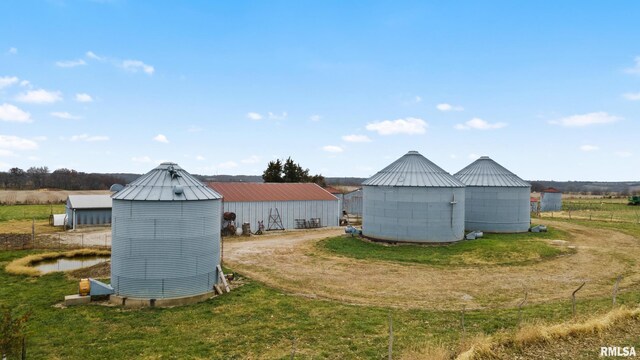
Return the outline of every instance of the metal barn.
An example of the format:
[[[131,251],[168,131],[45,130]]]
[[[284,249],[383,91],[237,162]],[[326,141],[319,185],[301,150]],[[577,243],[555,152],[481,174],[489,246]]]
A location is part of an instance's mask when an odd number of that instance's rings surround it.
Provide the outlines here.
[[[111,283],[117,296],[147,299],[159,299],[194,296],[210,292],[219,279],[216,266],[220,264],[220,236],[221,196],[174,163],[165,162],[125,187],[113,195],[112,253],[111,262]]]
[[[562,211],[562,194],[559,190],[552,187],[550,187],[540,192],[540,211],[544,212],[547,211]]]
[[[397,242],[444,243],[463,240],[464,231],[465,185],[416,151],[409,152],[370,178],[363,182],[363,235],[373,239]]]
[[[74,229],[84,226],[92,226],[107,225],[111,224],[112,210],[112,201],[110,195],[69,195],[66,202],[67,227]]]
[[[530,195],[531,185],[485,155],[478,159],[454,175],[459,180],[466,185],[465,194],[465,230],[478,230],[486,232],[507,233],[527,232],[529,228],[531,212]]]
[[[362,207],[363,193],[362,189],[357,189],[359,190],[352,191],[343,195],[343,208],[351,215],[362,216]]]
[[[277,229],[281,227],[274,223],[278,215],[283,229],[289,229],[308,227],[315,227],[338,226],[340,211],[338,198],[328,192],[321,187],[313,183],[253,183],[231,182],[213,182],[208,185],[223,196],[223,204],[224,212],[232,212],[236,214],[237,227],[244,223],[249,223],[252,231],[258,230],[258,222],[263,221],[265,229]]]

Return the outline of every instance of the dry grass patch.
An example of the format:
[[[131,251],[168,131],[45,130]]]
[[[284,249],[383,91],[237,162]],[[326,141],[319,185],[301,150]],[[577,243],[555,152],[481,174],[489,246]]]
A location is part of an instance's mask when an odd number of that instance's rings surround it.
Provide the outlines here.
[[[490,337],[480,337],[473,341],[466,351],[460,353],[456,359],[461,360],[503,358],[498,353],[511,351],[515,349],[522,350],[532,345],[549,344],[560,342],[572,337],[587,336],[604,332],[617,324],[633,319],[640,320],[640,308],[631,309],[624,307],[619,307],[603,315],[580,322],[566,322],[554,325],[536,324],[529,324],[512,333],[498,333]]]
[[[110,250],[90,249],[80,249],[64,252],[60,252],[46,253],[31,255],[12,261],[6,266],[5,271],[12,274],[17,275],[39,276],[43,274],[38,269],[31,267],[32,264],[46,260],[58,259],[63,257],[70,258],[76,257],[99,256],[110,255]]]

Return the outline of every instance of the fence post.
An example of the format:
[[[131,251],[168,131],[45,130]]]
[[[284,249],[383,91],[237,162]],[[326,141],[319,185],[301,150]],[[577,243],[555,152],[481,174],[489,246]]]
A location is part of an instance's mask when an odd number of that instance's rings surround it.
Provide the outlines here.
[[[26,353],[27,355],[26,348],[26,336],[23,336],[22,341],[22,347],[21,356],[21,360],[26,360]]]
[[[291,360],[293,360],[295,356],[296,348],[296,340],[295,336],[293,337],[292,338],[292,343],[291,356]]]
[[[585,282],[583,282],[577,289],[573,291],[572,296],[572,310],[573,316],[575,319],[576,313],[576,303],[575,296],[578,291],[587,283]]]
[[[528,291],[525,287],[525,294],[524,298],[518,305],[518,324],[522,323],[521,322],[521,313],[523,305],[526,303],[528,295]]]
[[[35,218],[33,218],[32,221],[32,235],[31,242],[33,248],[35,245]]]
[[[392,360],[393,346],[393,325],[392,316],[390,312],[388,316],[389,322],[389,335],[388,354],[388,360]]]
[[[615,308],[616,303],[616,299],[618,290],[619,284],[622,278],[622,275],[619,275],[617,278],[615,283],[614,286],[612,294],[612,304]]]

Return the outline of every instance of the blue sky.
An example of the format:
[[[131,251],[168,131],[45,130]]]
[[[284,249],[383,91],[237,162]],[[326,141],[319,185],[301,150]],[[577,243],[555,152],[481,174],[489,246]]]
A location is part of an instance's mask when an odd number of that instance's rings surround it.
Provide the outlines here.
[[[0,2],[0,134],[0,170],[46,165],[52,170],[65,167],[87,172],[146,172],[161,161],[173,160],[194,174],[260,174],[270,159],[291,157],[313,172],[329,176],[370,176],[409,150],[416,150],[452,174],[482,155],[488,155],[524,179],[621,181],[640,180],[640,25],[640,3],[635,1],[599,2],[569,1],[379,1],[192,1],[188,2],[107,0],[97,1],[6,1]]]

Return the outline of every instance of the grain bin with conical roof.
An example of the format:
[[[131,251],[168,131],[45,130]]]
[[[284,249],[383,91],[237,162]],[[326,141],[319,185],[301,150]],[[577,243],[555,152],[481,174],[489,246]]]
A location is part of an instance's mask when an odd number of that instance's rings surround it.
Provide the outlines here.
[[[376,240],[399,242],[442,243],[460,241],[464,235],[465,185],[416,151],[411,151],[406,154],[370,178],[363,182],[363,235]]]
[[[466,185],[465,220],[465,230],[478,230],[486,232],[507,233],[527,232],[530,225],[530,191],[531,185],[487,156],[483,156],[453,175]]]
[[[218,281],[217,267],[220,263],[220,236],[221,196],[174,163],[165,162],[113,195],[111,282],[117,296],[124,298],[159,299],[191,297],[209,293]]]

